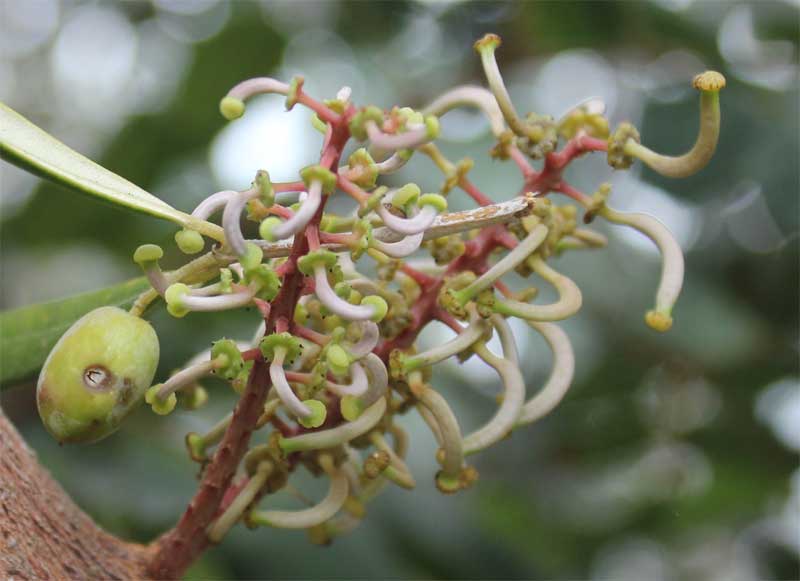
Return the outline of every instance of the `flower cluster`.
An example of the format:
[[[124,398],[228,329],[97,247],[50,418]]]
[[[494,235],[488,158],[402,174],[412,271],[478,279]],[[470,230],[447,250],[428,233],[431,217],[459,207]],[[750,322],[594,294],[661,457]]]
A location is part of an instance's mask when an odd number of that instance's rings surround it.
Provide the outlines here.
[[[188,510],[175,536],[202,526],[210,542],[218,542],[235,523],[308,530],[313,541],[324,543],[356,526],[365,514],[365,505],[390,483],[410,490],[416,482],[404,459],[410,442],[398,419],[411,410],[418,411],[438,441],[436,487],[447,494],[472,486],[479,474],[467,459],[503,439],[514,429],[544,417],[561,401],[573,378],[574,356],[570,341],[556,322],[576,315],[583,301],[580,288],[552,265],[563,252],[605,247],[605,236],[585,226],[598,218],[640,231],[658,246],[664,262],[654,304],[644,322],[656,331],[668,331],[683,279],[683,253],[667,229],[652,216],[619,212],[608,205],[610,186],[602,183],[591,196],[579,191],[562,177],[570,162],[590,152],[605,152],[612,169],[626,169],[637,159],[664,175],[681,177],[696,172],[709,161],[718,139],[720,74],[707,71],[693,80],[700,93],[700,131],[694,148],[677,158],[659,154],[642,145],[637,129],[625,122],[612,131],[600,100],[589,100],[558,119],[533,113],[520,117],[510,99],[494,56],[501,39],[489,34],[475,44],[490,88],[463,86],[447,92],[422,109],[357,107],[347,86],[332,99],[320,102],[304,92],[302,76],[286,84],[266,77],[237,84],[221,101],[220,112],[231,121],[245,114],[247,100],[263,93],[285,96],[287,110],[299,104],[313,111],[312,124],[324,136],[319,162],[298,171],[297,181],[274,183],[266,170],[259,171],[248,189],[216,192],[202,201],[191,214],[203,222],[220,213],[224,236],[209,251],[174,272],[161,272],[161,247],[142,245],[134,255],[154,289],[140,296],[128,316],[138,319],[159,296],[174,317],[254,306],[260,318],[253,341],[222,339],[162,383],[138,389],[156,414],[169,414],[177,405],[193,410],[209,399],[201,379],[213,375],[227,380],[240,397],[237,406],[206,433],[186,435],[189,456],[203,465],[205,483],[195,502],[214,500],[211,511]],[[469,180],[471,160],[450,161],[437,145],[439,118],[457,107],[476,108],[486,116],[496,142],[489,155],[513,163],[525,179],[521,192],[497,205]],[[485,425],[466,431],[442,395],[431,385],[433,365],[452,357],[481,359],[497,372],[503,387],[496,412]],[[542,388],[527,396],[510,318],[520,319],[545,338],[553,353],[552,373]],[[271,510],[263,497],[287,486],[292,473],[302,469],[329,480],[329,493],[318,503],[298,511]],[[444,178],[439,192],[423,193],[418,185],[382,186],[385,177],[420,157],[440,168]],[[452,340],[420,352],[414,342],[423,328],[435,320],[453,330]],[[559,298],[551,303],[538,302],[534,285],[514,292],[507,283],[510,277],[539,279],[554,288]],[[200,254],[207,244],[200,232],[186,228],[175,235],[177,246],[186,254]],[[448,214],[447,198],[459,189],[475,201],[477,210]],[[331,195],[353,198],[352,212],[338,215],[325,210]],[[52,431],[62,439],[81,440],[84,423]],[[242,221],[257,222],[259,239],[247,239]],[[491,352],[486,344],[496,332],[503,353]],[[551,193],[566,195],[566,205],[547,197]],[[361,145],[345,158],[353,141]]]

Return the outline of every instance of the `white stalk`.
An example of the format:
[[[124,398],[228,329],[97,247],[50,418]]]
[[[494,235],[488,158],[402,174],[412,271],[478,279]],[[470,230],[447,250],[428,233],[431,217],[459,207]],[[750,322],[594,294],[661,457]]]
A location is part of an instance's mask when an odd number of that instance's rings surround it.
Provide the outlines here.
[[[351,355],[358,359],[362,358],[372,351],[376,346],[380,338],[380,331],[378,326],[375,322],[368,320],[358,321],[362,334],[359,340],[354,344],[350,345],[347,349]]]
[[[207,360],[207,361],[187,367],[172,376],[162,384],[158,391],[158,398],[164,400],[171,394],[188,385],[192,384],[201,378],[206,376],[212,373],[216,366],[215,360]]]
[[[680,246],[671,233],[661,222],[651,216],[638,213],[622,213],[604,206],[599,212],[601,216],[613,223],[629,226],[639,231],[656,244],[662,256],[661,278],[656,295],[655,313],[665,320],[662,324],[667,327],[658,330],[665,330],[672,324],[671,311],[681,292],[684,275],[684,258]],[[647,322],[657,329],[658,322]]]
[[[533,270],[554,286],[560,295],[558,301],[545,305],[534,305],[510,299],[495,298],[494,311],[507,316],[512,316],[537,321],[555,321],[564,319],[573,315],[580,309],[582,302],[582,296],[580,290],[572,280],[549,267],[541,257],[535,256],[531,258]]]
[[[379,204],[376,209],[385,226],[399,234],[408,235],[413,235],[424,232],[432,225],[439,212],[431,205],[424,206],[417,214],[410,218],[402,218],[391,213],[383,204]]]
[[[485,49],[479,51],[481,60],[488,83],[505,120],[517,135],[526,135],[527,128],[517,113],[506,88],[495,58],[494,49],[490,50]]]
[[[384,242],[374,237],[371,242],[372,247],[389,256],[395,258],[403,258],[415,252],[420,246],[424,237],[424,231],[417,234],[408,236],[396,242]]]
[[[375,307],[372,305],[354,305],[344,300],[337,295],[331,287],[328,281],[326,269],[324,265],[319,264],[314,267],[315,293],[324,306],[333,313],[351,321],[371,319],[375,314]]]
[[[266,77],[260,77],[243,81],[232,88],[227,94],[227,96],[237,98],[242,100],[246,100],[255,95],[260,94],[264,94],[275,93],[284,95],[288,95],[290,88],[288,84]]]
[[[494,95],[483,87],[473,86],[461,86],[444,93],[427,106],[422,112],[427,115],[434,115],[438,117],[457,107],[473,107],[482,111],[488,119],[493,134],[498,138],[506,129],[503,114],[498,105]]]
[[[244,287],[234,293],[215,296],[195,296],[188,294],[181,297],[181,302],[184,307],[190,311],[199,312],[211,312],[227,310],[244,307],[250,304],[256,292],[250,287]]]
[[[548,229],[540,223],[512,250],[469,285],[455,292],[463,304],[474,297],[480,292],[490,287],[499,279],[527,259],[547,237]]]
[[[332,448],[346,443],[368,432],[379,422],[386,410],[386,398],[380,398],[366,410],[355,420],[351,422],[346,422],[334,428],[300,435],[289,438],[281,438],[280,443],[281,449],[286,453]]]
[[[369,353],[362,360],[368,375],[369,380],[369,388],[367,392],[361,399],[363,405],[370,406],[375,402],[383,398],[387,391],[388,385],[388,373],[384,363],[375,353]]]
[[[367,376],[363,366],[359,363],[354,363],[349,366],[349,371],[351,378],[351,384],[340,384],[330,381],[325,381],[325,387],[337,395],[342,396],[360,396],[366,393],[369,386]]]
[[[311,416],[312,412],[296,395],[287,381],[283,367],[284,360],[287,352],[285,348],[280,347],[276,347],[274,353],[273,361],[271,362],[269,370],[271,381],[281,401],[291,413],[297,417],[305,419]]]
[[[223,212],[222,225],[225,232],[226,240],[238,257],[245,253],[245,240],[241,228],[241,215],[248,201],[259,194],[257,189],[250,189],[243,192],[240,192],[230,197]]]
[[[444,453],[444,458],[442,464],[442,475],[446,478],[452,479],[459,478],[463,464],[463,455],[462,434],[456,417],[446,400],[436,391],[430,388],[425,388],[419,396],[419,401],[422,409],[427,410],[433,417],[435,427],[434,434],[438,436],[437,440]]]
[[[543,388],[523,405],[522,412],[518,420],[518,424],[526,424],[534,422],[546,415],[555,408],[563,398],[570,386],[574,376],[575,362],[573,350],[569,338],[561,328],[552,323],[542,323],[528,320],[528,324],[545,338],[553,354],[552,368],[548,379]]]
[[[410,126],[408,130],[402,133],[396,134],[387,134],[382,131],[374,121],[368,121],[365,125],[369,139],[376,146],[382,149],[390,151],[415,148],[429,141],[428,128],[424,125],[420,125]]]
[[[207,536],[212,543],[217,543],[221,541],[225,535],[240,518],[244,512],[264,485],[269,477],[273,469],[273,462],[265,461],[259,464],[255,473],[249,479],[246,485],[238,494],[222,515],[211,524],[207,530]]]
[[[217,192],[205,198],[193,211],[191,215],[203,220],[206,220],[217,211],[225,206],[233,196],[237,196],[238,192],[231,190],[226,190],[224,191]]]
[[[322,196],[322,182],[318,180],[313,180],[309,188],[307,197],[303,200],[299,209],[293,216],[286,221],[275,227],[272,233],[275,238],[279,240],[285,239],[295,234],[304,228],[313,217],[317,211],[320,205]]]
[[[487,323],[473,312],[469,325],[454,338],[438,346],[406,358],[404,364],[404,368],[407,373],[423,367],[433,365],[459,353],[463,352],[483,337],[487,330]]]
[[[309,508],[295,511],[271,510],[255,510],[250,513],[250,521],[258,525],[289,529],[307,529],[321,524],[332,518],[343,506],[348,496],[349,486],[346,474],[341,469],[333,469],[330,473],[330,486],[327,496],[319,503]]]
[[[499,441],[512,430],[520,415],[525,395],[525,387],[523,378],[518,366],[506,358],[498,357],[488,350],[484,342],[479,342],[473,348],[475,353],[498,372],[504,384],[504,390],[501,403],[495,415],[486,425],[465,437],[463,441],[464,454],[469,455],[483,450]]]
[[[402,168],[411,159],[411,151],[407,150],[401,150],[396,152],[395,152],[385,160],[381,162],[377,162],[376,165],[379,174],[384,175],[392,174]]]

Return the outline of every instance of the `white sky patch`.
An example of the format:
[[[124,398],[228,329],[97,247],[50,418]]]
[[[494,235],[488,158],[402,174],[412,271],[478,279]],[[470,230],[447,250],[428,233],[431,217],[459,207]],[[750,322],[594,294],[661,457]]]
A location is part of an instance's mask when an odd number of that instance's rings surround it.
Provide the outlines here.
[[[301,167],[318,162],[322,136],[310,126],[310,114],[299,105],[290,113],[285,112],[283,97],[265,94],[248,101],[245,113],[241,118],[229,123],[213,140],[210,150],[210,161],[213,173],[222,188],[239,190],[247,188],[258,170],[263,168],[269,172],[273,182],[298,180]]]
[[[788,448],[800,452],[800,379],[787,377],[768,386],[759,394],[755,408],[756,418],[771,429],[776,438]]]

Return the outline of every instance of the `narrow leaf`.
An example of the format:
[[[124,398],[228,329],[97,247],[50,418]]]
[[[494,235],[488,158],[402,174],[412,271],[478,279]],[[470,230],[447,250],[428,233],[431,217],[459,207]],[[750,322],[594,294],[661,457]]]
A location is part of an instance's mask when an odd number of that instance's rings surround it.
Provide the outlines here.
[[[221,229],[217,226],[195,218],[174,208],[167,203],[125,179],[94,162],[67,146],[4,104],[0,102],[0,157],[24,169],[79,192],[95,196],[108,202],[171,221],[185,227],[190,227],[222,241]]]
[[[140,277],[114,286],[51,302],[32,305],[0,313],[0,388],[4,389],[24,380],[34,377],[44,362],[52,347],[71,324],[90,311],[101,306],[111,305],[126,308],[132,304],[138,295],[150,287],[146,278]]]

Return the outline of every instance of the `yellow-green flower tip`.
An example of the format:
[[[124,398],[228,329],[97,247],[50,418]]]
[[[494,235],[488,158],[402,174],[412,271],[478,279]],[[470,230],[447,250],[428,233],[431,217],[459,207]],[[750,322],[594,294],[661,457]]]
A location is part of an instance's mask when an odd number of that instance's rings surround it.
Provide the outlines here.
[[[703,91],[718,91],[726,86],[726,79],[722,74],[716,71],[706,71],[695,76],[692,83],[694,88]]]
[[[197,462],[205,462],[208,458],[206,454],[204,439],[198,434],[190,431],[185,438],[185,444],[191,459]]]
[[[350,155],[348,159],[348,166],[353,170],[358,170],[358,174],[355,178],[351,178],[354,183],[363,188],[371,188],[375,186],[378,175],[378,168],[372,157],[365,148],[359,148]]]
[[[298,418],[298,422],[306,428],[318,428],[324,423],[327,415],[327,410],[325,404],[319,400],[311,399],[302,401],[304,405],[312,411],[311,415],[306,418]]]
[[[203,387],[198,384],[196,384],[190,387],[182,389],[177,393],[178,397],[178,404],[184,409],[191,411],[201,408],[206,404],[209,398],[208,393]]]
[[[239,261],[245,272],[255,269],[263,261],[263,252],[259,246],[252,242],[247,242],[245,245],[245,251],[243,255],[239,257]]]
[[[329,195],[334,191],[336,184],[336,175],[328,169],[320,165],[311,165],[302,169],[299,173],[306,186],[309,187],[313,181],[320,181],[322,185],[322,190],[324,194]]]
[[[190,292],[189,288],[186,284],[180,283],[174,283],[168,287],[165,293],[165,300],[167,304],[167,309],[170,314],[175,317],[180,318],[186,315],[190,311],[183,306],[182,298]]]
[[[320,249],[309,253],[299,259],[297,263],[298,269],[307,276],[312,276],[317,265],[322,265],[327,269],[333,269],[337,264],[338,259],[335,253],[326,249]]]
[[[311,117],[311,124],[314,129],[323,134],[325,134],[327,130],[327,124],[320,119],[318,115],[315,112]]]
[[[162,386],[162,384],[157,384],[150,387],[145,394],[145,400],[151,407],[154,412],[159,415],[167,415],[173,411],[177,402],[177,398],[175,393],[170,393],[168,397],[162,400],[158,395],[158,391]]]
[[[258,288],[257,295],[260,299],[270,301],[276,297],[281,287],[281,281],[276,272],[268,265],[262,263],[251,269],[246,272],[246,279],[248,283],[255,282]]]
[[[274,205],[274,191],[269,174],[266,170],[258,170],[252,185],[258,190],[260,199],[265,206],[268,207]]]
[[[424,122],[426,127],[426,134],[429,140],[433,140],[439,137],[440,131],[440,123],[437,117],[433,115],[429,115],[424,118]]]
[[[351,135],[359,141],[363,141],[367,138],[366,125],[367,121],[372,121],[379,125],[383,122],[384,114],[382,110],[376,106],[368,106],[354,115],[348,125]]]
[[[445,494],[453,494],[459,491],[462,487],[462,483],[458,477],[446,477],[441,470],[435,475],[435,483],[438,490]]]
[[[204,239],[200,233],[196,231],[187,229],[183,229],[176,232],[174,236],[174,239],[178,247],[184,254],[191,255],[196,254],[202,251],[205,245]]]
[[[357,396],[347,395],[340,399],[340,411],[343,417],[348,421],[355,421],[363,412],[365,408],[362,402]]]
[[[419,199],[418,206],[423,207],[427,205],[433,206],[438,212],[444,212],[447,208],[447,200],[442,196],[438,194],[430,193],[422,195]]]
[[[360,305],[371,305],[375,308],[373,314],[370,318],[372,321],[377,323],[384,319],[388,311],[388,304],[382,297],[375,295],[370,295],[362,299]]]
[[[421,193],[420,187],[413,183],[408,183],[397,190],[392,197],[391,204],[397,208],[403,208],[409,204],[414,203],[418,200]]]
[[[274,333],[267,336],[262,339],[259,346],[264,358],[269,361],[273,360],[277,349],[281,348],[286,350],[285,361],[289,362],[294,360],[299,354],[302,348],[298,339],[286,331],[281,333]]]
[[[269,242],[274,242],[276,238],[273,233],[274,229],[282,223],[281,219],[275,216],[269,216],[262,221],[259,227],[259,234],[262,239]]]
[[[144,393],[151,384],[159,359],[159,343],[155,332],[148,322],[121,309],[109,306],[96,309],[83,316],[66,331],[50,352],[39,375],[36,392],[38,412],[47,431],[61,443],[97,441],[113,433],[132,409],[141,402]]]
[[[163,257],[163,251],[160,246],[153,244],[146,244],[138,247],[134,253],[133,260],[140,265],[144,265],[145,263],[157,261]]]
[[[295,307],[294,315],[293,318],[294,322],[301,325],[305,325],[308,320],[309,313],[308,312],[304,305],[298,302]]]
[[[388,188],[384,186],[381,186],[374,190],[366,201],[366,202],[360,205],[358,212],[358,216],[362,218],[374,210],[380,203]]]
[[[304,77],[300,75],[295,75],[290,82],[290,87],[285,102],[285,107],[287,111],[291,110],[296,104],[304,82]]]
[[[215,370],[218,375],[230,380],[235,378],[241,371],[244,365],[244,362],[238,347],[234,341],[229,339],[222,339],[213,343],[210,355],[211,360],[215,360],[219,363]]]
[[[343,376],[347,374],[352,360],[352,358],[344,348],[336,344],[328,346],[326,350],[326,362],[330,371],[337,376]]]
[[[244,101],[235,97],[227,96],[221,100],[219,108],[221,113],[227,120],[232,121],[242,116],[245,109],[245,105]]]
[[[488,33],[480,39],[474,43],[474,49],[479,53],[485,50],[495,50],[502,44],[502,40],[500,36],[492,33]]]
[[[608,164],[615,169],[628,169],[633,163],[633,157],[625,153],[625,146],[631,140],[637,143],[641,141],[639,132],[631,123],[623,122],[618,127],[609,137],[607,141],[608,144],[607,155]]]
[[[659,332],[666,332],[672,327],[673,321],[672,317],[668,314],[654,310],[649,310],[645,316],[645,323],[652,329]]]

